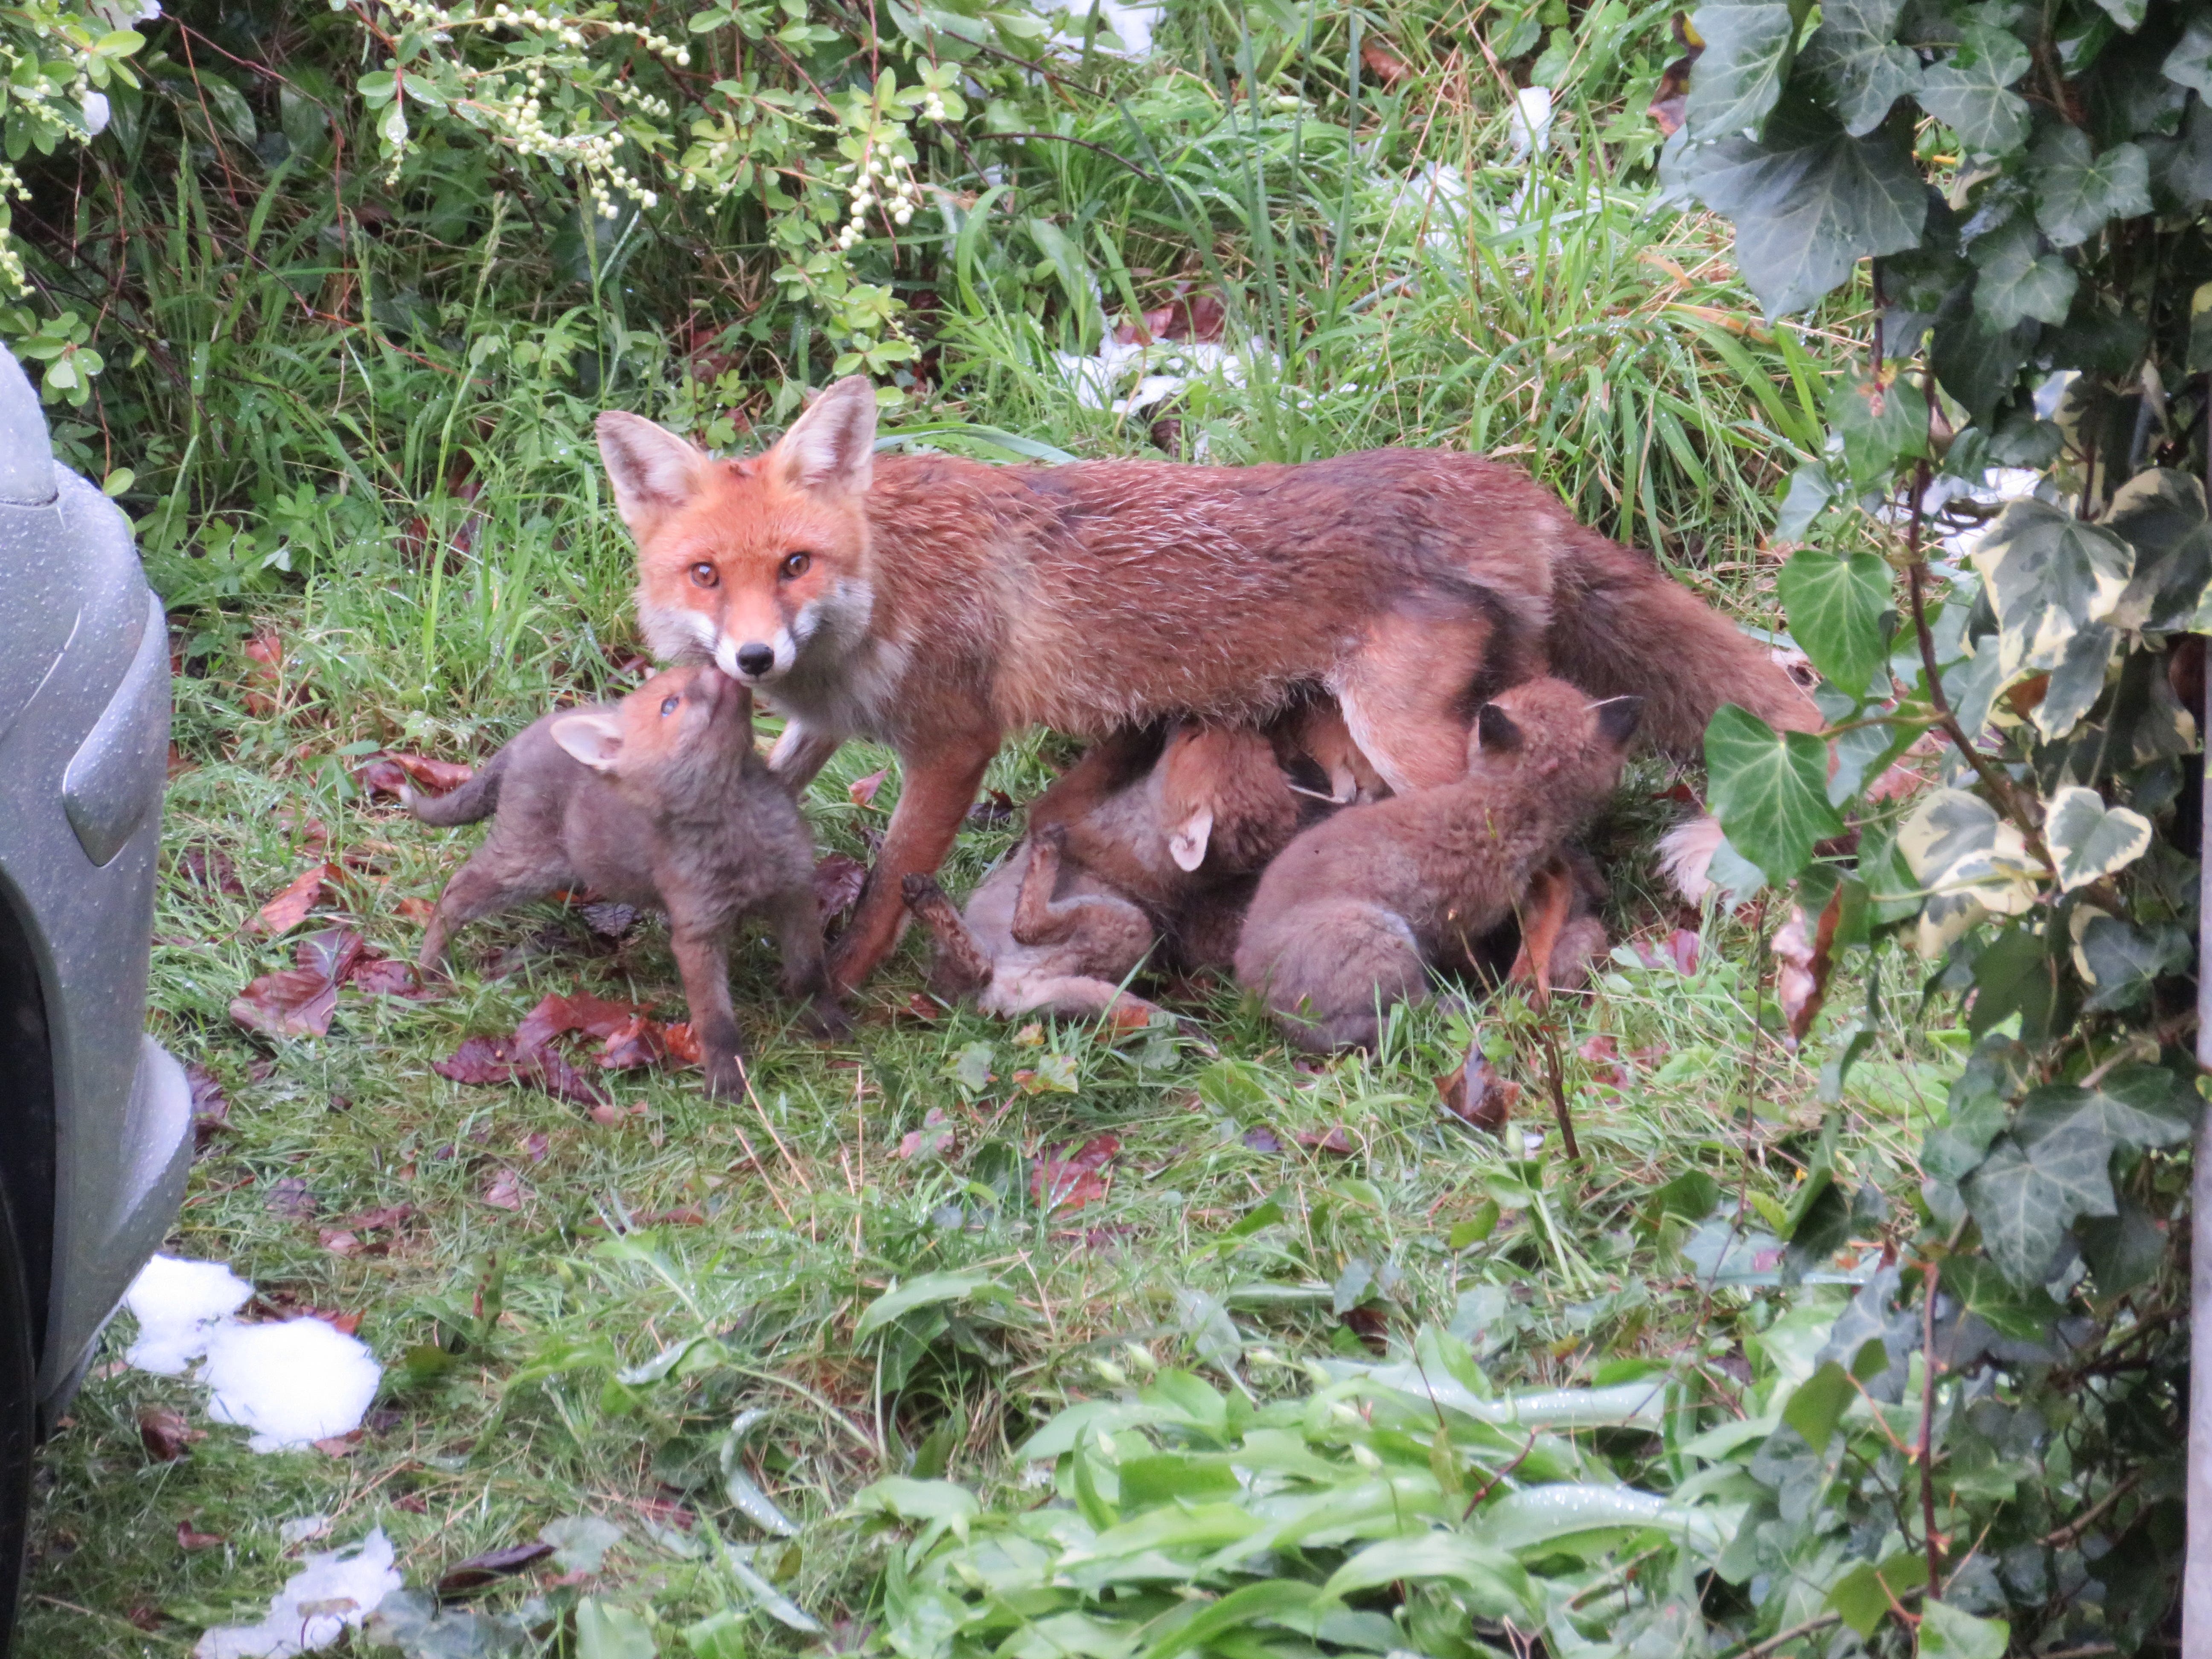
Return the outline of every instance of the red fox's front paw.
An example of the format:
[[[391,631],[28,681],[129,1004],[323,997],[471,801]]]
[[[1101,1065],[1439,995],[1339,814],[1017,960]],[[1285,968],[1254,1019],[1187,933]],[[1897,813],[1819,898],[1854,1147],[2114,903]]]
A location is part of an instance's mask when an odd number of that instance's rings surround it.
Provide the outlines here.
[[[743,1099],[746,1087],[746,1076],[741,1055],[734,1050],[708,1053],[704,1058],[703,1067],[708,1093],[714,1098],[728,1101]]]
[[[803,1024],[816,1036],[826,1039],[837,1039],[849,1035],[853,1028],[850,1018],[841,1004],[829,995],[812,999],[807,1005],[802,1017]]]

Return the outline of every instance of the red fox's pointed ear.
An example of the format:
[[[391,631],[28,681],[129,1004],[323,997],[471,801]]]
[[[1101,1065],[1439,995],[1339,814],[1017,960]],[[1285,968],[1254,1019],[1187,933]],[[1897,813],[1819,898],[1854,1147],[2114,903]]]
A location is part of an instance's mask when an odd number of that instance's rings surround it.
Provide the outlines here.
[[[1634,736],[1639,723],[1644,699],[1632,696],[1624,696],[1605,700],[1593,705],[1598,714],[1600,731],[1607,741],[1617,747],[1625,747]]]
[[[712,463],[705,453],[686,440],[633,413],[610,410],[601,413],[595,422],[599,447],[614,489],[618,511],[634,536],[641,539],[668,514],[680,507],[697,492]]]
[[[870,483],[876,427],[876,405],[873,388],[864,377],[852,376],[837,381],[822,392],[763,458],[772,473],[788,487],[816,494],[833,495],[865,493]]]
[[[1479,750],[1488,752],[1510,753],[1522,747],[1523,736],[1520,728],[1507,712],[1496,702],[1483,704],[1474,722]]]

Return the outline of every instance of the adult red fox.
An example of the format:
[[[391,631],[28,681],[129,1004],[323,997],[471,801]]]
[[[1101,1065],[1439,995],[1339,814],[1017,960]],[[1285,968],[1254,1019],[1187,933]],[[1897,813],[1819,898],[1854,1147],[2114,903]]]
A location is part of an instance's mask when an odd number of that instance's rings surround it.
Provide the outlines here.
[[[1665,575],[1652,560],[1579,526],[1559,500],[1518,471],[1483,459],[1436,450],[1384,449],[1307,463],[1225,468],[1133,459],[1006,468],[944,455],[874,455],[876,406],[871,386],[851,377],[828,388],[775,444],[757,457],[720,461],[638,416],[602,413],[597,432],[619,510],[640,547],[639,615],[647,641],[665,659],[708,659],[767,695],[790,720],[771,764],[800,788],[848,736],[888,743],[901,757],[902,791],[875,867],[830,965],[840,987],[856,984],[888,953],[906,917],[902,878],[938,867],[1006,733],[1038,723],[1089,736],[1173,714],[1256,722],[1312,682],[1335,695],[1358,748],[1399,793],[1451,782],[1464,773],[1468,721],[1494,693],[1548,669],[1595,696],[1642,696],[1645,730],[1670,753],[1696,755],[1711,714],[1733,701],[1780,728],[1815,729],[1816,709],[1765,652]]]

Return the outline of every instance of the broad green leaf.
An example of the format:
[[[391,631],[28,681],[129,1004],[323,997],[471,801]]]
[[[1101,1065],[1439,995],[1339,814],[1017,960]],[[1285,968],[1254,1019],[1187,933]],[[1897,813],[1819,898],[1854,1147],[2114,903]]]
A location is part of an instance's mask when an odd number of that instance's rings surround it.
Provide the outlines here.
[[[622,1527],[597,1516],[578,1515],[561,1517],[546,1523],[538,1533],[540,1541],[554,1546],[553,1565],[562,1572],[597,1573],[600,1569],[606,1553],[626,1535]]]
[[[964,1092],[971,1095],[979,1094],[988,1086],[993,1078],[994,1049],[989,1043],[980,1042],[972,1042],[964,1045],[945,1066],[943,1073],[956,1082]]]
[[[1929,1582],[1925,1553],[1909,1549],[1893,1555],[1880,1565],[1864,1561],[1857,1563],[1834,1584],[1827,1599],[1826,1607],[1838,1613],[1844,1623],[1863,1637],[1870,1635],[1897,1600]]]
[[[1943,1290],[1958,1299],[1964,1310],[1980,1318],[2002,1335],[2019,1340],[2039,1340],[2045,1337],[2061,1310],[2048,1295],[2039,1290],[2024,1294],[2016,1291],[1989,1259],[1979,1255],[1957,1255],[1946,1257],[1941,1264],[1940,1281]]]
[[[641,1613],[629,1608],[587,1596],[578,1602],[574,1613],[575,1649],[578,1659],[656,1659],[657,1649],[651,1629]]]
[[[1821,8],[1821,23],[1800,53],[1800,64],[1827,94],[1851,136],[1863,136],[1880,125],[1898,98],[1916,94],[1922,76],[1918,57],[1893,39],[1903,0],[1831,0]]]
[[[1278,1614],[1304,1609],[1322,1594],[1311,1584],[1292,1580],[1270,1579],[1238,1589],[1206,1606],[1204,1610],[1150,1644],[1143,1651],[1142,1659],[1171,1659],[1174,1655],[1207,1646],[1217,1638],[1246,1626],[1267,1621]]]
[[[2003,1659],[2008,1646],[2010,1625],[2005,1620],[1977,1617],[1932,1599],[1921,1604],[1917,1649],[1917,1659]],[[2117,0],[2106,0],[2107,9],[2112,9]],[[2137,19],[2140,22],[2140,3],[2137,0]]]
[[[1774,536],[1777,541],[1801,541],[1813,523],[1834,499],[1837,491],[1826,466],[1816,461],[1802,465],[1793,472],[1778,516]]]
[[[876,1511],[913,1521],[955,1522],[968,1520],[981,1513],[976,1498],[966,1487],[947,1480],[920,1480],[902,1477],[887,1477],[861,1489],[851,1500],[852,1510],[860,1512]]]
[[[1234,1468],[1224,1458],[1165,1453],[1121,1458],[1117,1465],[1121,1483],[1121,1504],[1125,1513],[1182,1498],[1197,1499],[1235,1498],[1243,1489]]]
[[[2201,98],[2212,101],[2212,18],[2200,14],[2191,18],[2179,40],[2164,61],[2160,70],[2166,79],[2196,91]]]
[[[1706,44],[1693,71],[1685,107],[1685,127],[1694,138],[1721,138],[1756,129],[1776,104],[1789,70],[1796,24],[1790,5],[1766,0],[1706,0],[1695,12],[1692,26]]]
[[[1839,380],[1829,402],[1831,428],[1841,437],[1850,480],[1862,489],[1886,486],[1902,461],[1926,454],[1929,414],[1924,392],[1907,380],[1873,376]]]
[[[1986,1254],[2014,1285],[2029,1288],[2042,1284],[2060,1248],[2067,1227],[2079,1216],[2110,1216],[2117,1212],[2108,1173],[2112,1144],[2092,1114],[2075,1114],[2051,1127],[2033,1146],[2024,1146],[2014,1134],[2000,1137],[1984,1162],[1961,1183],[1961,1192],[1980,1230]]]
[[[1857,1394],[1850,1376],[1843,1366],[1832,1360],[1820,1366],[1810,1378],[1794,1390],[1783,1408],[1783,1420],[1796,1431],[1817,1454],[1825,1449],[1840,1419]]]
[[[2033,1145],[2049,1134],[2087,1125],[2112,1142],[2139,1150],[2180,1144],[2191,1135],[2203,1107],[2199,1097],[2171,1072],[2155,1065],[2133,1064],[2114,1069],[2093,1090],[2069,1085],[2046,1085],[2030,1091],[2024,1101],[2011,1133],[2024,1144]]]
[[[2042,251],[2035,226],[2023,215],[2016,214],[2010,222],[1976,240],[1969,253],[1978,272],[1973,293],[1974,312],[1986,327],[2002,333],[2027,319],[2054,324],[2064,322],[2078,283],[2078,275],[2059,257]]]
[[[1978,796],[1961,790],[1943,787],[1924,795],[1899,830],[1897,847],[1919,884],[1936,894],[1971,898],[1995,915],[2021,915],[2034,902],[2040,872],[2027,853],[2021,832]]]
[[[378,122],[378,131],[387,149],[396,150],[402,149],[408,141],[410,131],[404,100],[395,99],[386,108]]]
[[[763,1408],[751,1408],[739,1413],[724,1437],[720,1449],[720,1463],[726,1493],[738,1510],[761,1529],[775,1536],[795,1537],[799,1528],[748,1475],[742,1462],[743,1441],[749,1431],[772,1414]]]
[[[2139,1002],[2159,977],[2185,969],[2193,957],[2194,944],[2186,932],[2166,924],[2145,931],[2110,915],[2089,914],[2081,927],[2075,944],[2074,958],[2078,973],[2095,989],[2083,1005],[2090,1012],[2125,1010]]]
[[[2134,476],[2116,492],[2100,522],[2136,549],[2136,569],[2128,589],[2109,618],[2115,628],[2161,632],[2186,630],[2212,577],[2212,529],[2208,529],[2203,485],[2193,474],[2172,468],[2150,468]]]
[[[2104,10],[2125,31],[2132,33],[2142,27],[2147,10],[2148,0],[2098,0]]]
[[[2068,643],[2082,623],[2106,621],[2125,596],[2135,568],[2133,547],[2103,526],[2086,524],[2058,507],[2027,498],[2009,504],[1972,555],[2000,625],[2000,658],[2004,673],[2058,667]]]
[[[2086,623],[2067,641],[2059,662],[2051,670],[2045,690],[2032,713],[2033,722],[2045,741],[2054,741],[2071,732],[2103,693],[2112,654],[2120,640],[2117,631],[2100,623]]]
[[[2060,789],[2049,801],[2044,836],[2057,862],[2061,890],[2068,892],[2126,866],[2148,849],[2153,829],[2148,819],[2127,807],[2108,807],[2096,791],[2076,786]]]
[[[1962,30],[1960,43],[1948,57],[1923,70],[1917,97],[1923,110],[1954,128],[1969,150],[1987,155],[2003,155],[2018,148],[2027,137],[2031,125],[2026,100],[2009,88],[2032,67],[2033,57],[2019,39],[2004,30],[1981,23],[1970,23]]]
[[[802,1634],[819,1635],[823,1628],[818,1622],[753,1566],[750,1548],[725,1543],[722,1552],[722,1566],[742,1595],[779,1623]]]
[[[1789,880],[1805,866],[1817,842],[1840,834],[1844,826],[1826,798],[1826,746],[1820,738],[1803,732],[1778,733],[1742,708],[1729,703],[1716,712],[1706,731],[1705,747],[1711,804],[1731,844],[1774,881]]]
[[[1540,1547],[1581,1533],[1620,1529],[1653,1529],[1668,1533],[1705,1552],[1717,1553],[1727,1540],[1719,1521],[1695,1508],[1674,1505],[1652,1494],[1618,1486],[1561,1483],[1526,1487],[1482,1506],[1469,1530],[1477,1541],[1499,1549],[1518,1551]]]
[[[747,1622],[732,1609],[723,1608],[684,1627],[682,1636],[694,1659],[748,1659]]]
[[[999,1300],[1007,1294],[995,1284],[989,1273],[977,1270],[963,1272],[940,1272],[920,1276],[881,1296],[863,1313],[855,1328],[855,1340],[865,1339],[904,1314],[918,1308],[964,1300],[982,1291]]]
[[[2094,156],[2088,136],[2075,127],[2059,122],[2050,127],[2034,148],[2030,174],[2036,193],[2036,221],[2054,245],[2063,248],[2080,244],[2101,230],[2109,221],[2144,216],[2152,210],[2148,191],[2148,161],[2143,151],[2133,143],[2119,143]]]
[[[1540,1620],[1541,1605],[1526,1571],[1505,1550],[1448,1532],[1431,1531],[1407,1537],[1385,1539],[1364,1547],[1348,1559],[1323,1583],[1322,1595],[1335,1598],[1396,1582],[1450,1582],[1472,1593],[1471,1610],[1477,1618]]]
[[[1703,148],[1686,161],[1690,189],[1735,226],[1738,266],[1769,316],[1802,311],[1844,281],[1859,258],[1917,246],[1927,210],[1927,192],[1906,148],[1888,128],[1856,138],[1809,100],[1791,96],[1777,106],[1759,141],[1735,137]]]

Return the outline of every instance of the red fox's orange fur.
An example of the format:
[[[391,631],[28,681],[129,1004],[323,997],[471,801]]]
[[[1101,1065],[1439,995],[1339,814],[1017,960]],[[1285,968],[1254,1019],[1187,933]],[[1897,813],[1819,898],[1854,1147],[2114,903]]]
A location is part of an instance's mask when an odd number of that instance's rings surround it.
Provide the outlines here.
[[[1548,668],[1595,696],[1641,695],[1647,731],[1669,752],[1695,754],[1713,710],[1734,701],[1779,727],[1814,729],[1817,712],[1763,651],[1638,554],[1579,526],[1559,500],[1516,469],[1449,451],[1386,449],[1300,465],[1220,468],[1129,459],[1005,468],[946,456],[873,455],[874,394],[863,380],[830,386],[773,447],[752,459],[720,461],[637,416],[603,414],[598,432],[619,508],[640,546],[639,613],[647,640],[663,658],[711,659],[770,697],[792,721],[772,757],[777,770],[801,787],[846,738],[863,735],[898,750],[905,782],[877,865],[832,966],[840,984],[855,983],[887,953],[905,917],[901,881],[941,861],[1004,735],[1035,723],[1088,735],[1175,714],[1236,721],[1264,719],[1306,681],[1334,693],[1356,744],[1393,790],[1424,789],[1461,776],[1472,714],[1494,693]]]

